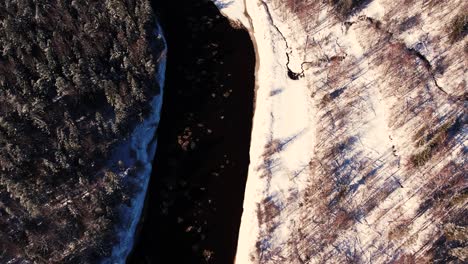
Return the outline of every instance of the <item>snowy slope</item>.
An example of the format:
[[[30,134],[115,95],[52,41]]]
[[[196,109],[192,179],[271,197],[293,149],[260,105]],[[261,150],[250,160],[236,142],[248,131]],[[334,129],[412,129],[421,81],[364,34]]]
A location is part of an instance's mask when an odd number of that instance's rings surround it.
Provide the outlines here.
[[[152,169],[152,164],[156,149],[157,143],[156,131],[159,123],[162,104],[163,92],[163,88],[165,78],[166,56],[166,49],[161,54],[158,60],[159,69],[156,76],[161,92],[152,99],[151,103],[152,107],[152,111],[149,116],[142,123],[137,126],[127,140],[123,142],[116,149],[110,161],[111,166],[121,161],[126,169],[121,169],[119,176],[126,181],[131,181],[138,189],[134,197],[132,197],[130,206],[122,205],[120,209],[120,218],[121,222],[117,228],[118,236],[118,242],[113,249],[111,258],[107,259],[102,263],[124,263],[133,246],[135,231],[143,209],[145,197]],[[165,43],[162,30],[159,26],[154,30],[155,37]],[[134,170],[137,167],[135,175],[130,175],[130,171]]]
[[[250,32],[257,54],[256,89],[256,105],[250,155],[251,161],[246,189],[236,263],[385,263],[393,261],[427,262],[436,258],[462,259],[463,247],[447,247],[444,241],[455,239],[450,228],[463,226],[466,209],[466,148],[468,143],[466,121],[466,38],[454,43],[448,42],[447,29],[456,14],[467,11],[467,4],[459,0],[446,1],[442,4],[432,1],[376,0],[367,2],[346,19],[340,18],[328,2],[316,1],[216,0],[216,4],[224,15],[242,25]]]

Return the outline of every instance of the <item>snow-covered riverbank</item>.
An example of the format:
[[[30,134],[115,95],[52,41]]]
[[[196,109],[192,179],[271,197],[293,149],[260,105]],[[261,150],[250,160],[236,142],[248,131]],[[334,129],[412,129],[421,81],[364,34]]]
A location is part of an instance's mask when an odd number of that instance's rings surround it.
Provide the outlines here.
[[[130,206],[122,205],[120,209],[120,217],[121,222],[118,227],[118,234],[119,242],[114,246],[111,258],[103,262],[106,263],[124,263],[133,246],[135,232],[142,213],[143,207],[152,169],[152,164],[157,145],[157,140],[156,131],[159,124],[163,95],[165,75],[167,46],[163,34],[161,27],[158,26],[154,31],[154,37],[159,41],[164,43],[164,50],[162,51],[158,60],[158,70],[156,78],[161,92],[153,98],[151,102],[152,110],[148,118],[136,127],[127,140],[117,147],[113,156],[109,162],[112,166],[121,160],[126,169],[118,175],[126,181],[131,181],[138,189],[134,197],[132,197]],[[128,175],[128,172],[137,166],[135,175]]]
[[[213,0],[225,16],[248,30],[256,48],[257,58],[256,83],[256,100],[250,154],[251,161],[244,199],[244,208],[239,236],[236,263],[384,263],[414,259],[418,264],[437,254],[456,256],[460,248],[452,250],[441,241],[450,240],[449,228],[460,225],[466,205],[453,197],[461,197],[466,187],[466,158],[464,154],[468,140],[466,131],[463,96],[466,92],[466,73],[463,68],[464,41],[452,43],[447,38],[447,28],[458,12],[450,12],[462,3],[456,0],[444,2],[443,6],[435,2],[428,4],[424,1],[404,2],[381,0],[367,1],[346,14],[337,14],[336,7],[327,1]]]
[[[301,61],[290,49],[282,34],[274,25],[268,9],[261,1],[225,1],[216,2],[222,13],[232,20],[242,24],[249,32],[256,49],[257,59],[256,80],[256,95],[251,146],[250,151],[250,162],[248,178],[244,198],[244,209],[241,222],[236,258],[236,263],[252,263],[251,251],[257,247],[259,237],[266,236],[270,237],[271,241],[282,241],[292,235],[289,221],[286,216],[279,220],[282,224],[274,231],[268,234],[262,234],[258,222],[258,204],[265,199],[274,202],[283,200],[284,192],[293,189],[299,191],[304,184],[308,173],[307,169],[313,148],[314,119],[313,108],[310,99],[310,92],[305,79],[297,79],[293,76],[301,71]]]

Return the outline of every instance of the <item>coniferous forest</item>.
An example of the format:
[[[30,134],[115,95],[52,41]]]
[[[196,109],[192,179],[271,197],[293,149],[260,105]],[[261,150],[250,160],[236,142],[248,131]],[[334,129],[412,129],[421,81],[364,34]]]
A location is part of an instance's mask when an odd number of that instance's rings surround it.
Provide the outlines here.
[[[10,260],[40,263],[91,263],[110,254],[114,232],[112,223],[116,220],[116,206],[128,201],[132,188],[121,188],[121,180],[116,173],[119,169],[119,164],[107,164],[106,160],[116,143],[127,136],[137,124],[143,120],[150,110],[149,100],[161,92],[155,79],[157,59],[164,45],[153,34],[156,23],[151,7],[147,1],[129,0],[81,1],[71,0],[6,0],[0,2],[0,238],[0,262],[5,263]],[[24,256],[20,260],[14,256]]]

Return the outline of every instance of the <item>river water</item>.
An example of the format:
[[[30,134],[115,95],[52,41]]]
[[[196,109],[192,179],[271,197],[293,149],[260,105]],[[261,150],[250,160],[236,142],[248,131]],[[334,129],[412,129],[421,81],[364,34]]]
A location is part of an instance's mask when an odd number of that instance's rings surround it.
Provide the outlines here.
[[[144,213],[133,252],[128,259],[127,263],[162,263],[166,264],[217,263],[225,264],[232,263],[235,255],[249,161],[249,151],[253,112],[255,56],[253,47],[247,31],[234,29],[211,2],[202,0],[168,1],[155,0],[152,5],[161,21],[168,46],[168,55],[165,91],[160,125],[158,129],[158,145]]]

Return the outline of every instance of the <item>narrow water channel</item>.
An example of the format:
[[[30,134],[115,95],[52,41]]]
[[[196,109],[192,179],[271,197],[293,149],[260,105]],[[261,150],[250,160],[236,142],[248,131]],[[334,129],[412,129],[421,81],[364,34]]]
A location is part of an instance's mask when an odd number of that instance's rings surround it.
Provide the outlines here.
[[[255,56],[252,43],[246,31],[233,28],[209,0],[153,0],[153,7],[161,21],[168,44],[168,60],[163,108],[158,134],[158,145],[144,213],[135,247],[127,263],[150,263],[173,264],[214,263],[227,264],[232,263],[235,255],[243,203],[243,198],[249,162],[249,151],[253,112]]]

